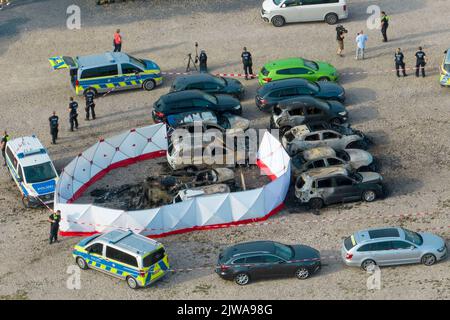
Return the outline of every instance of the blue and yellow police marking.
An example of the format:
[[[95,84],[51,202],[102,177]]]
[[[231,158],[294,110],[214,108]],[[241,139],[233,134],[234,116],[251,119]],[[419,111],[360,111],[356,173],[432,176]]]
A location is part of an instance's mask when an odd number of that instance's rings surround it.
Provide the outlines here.
[[[54,70],[56,70],[66,68],[68,67],[66,63],[65,62],[62,57],[58,56],[56,57],[52,57],[48,59],[50,63],[50,64]]]

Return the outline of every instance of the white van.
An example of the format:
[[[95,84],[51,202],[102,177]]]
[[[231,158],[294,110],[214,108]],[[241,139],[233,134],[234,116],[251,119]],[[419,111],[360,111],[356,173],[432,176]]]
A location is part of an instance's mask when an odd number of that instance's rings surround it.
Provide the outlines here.
[[[261,16],[266,22],[271,22],[274,26],[279,27],[283,26],[286,23],[320,21],[324,21],[331,25],[335,24],[340,20],[348,18],[348,13],[346,0],[265,0],[262,5]]]
[[[5,154],[8,170],[10,171],[12,178],[18,187],[22,195],[22,200],[25,207],[34,207],[52,203],[54,199],[55,186],[58,179],[58,175],[52,162],[46,150],[39,140],[34,136],[28,136],[14,139],[7,142]]]

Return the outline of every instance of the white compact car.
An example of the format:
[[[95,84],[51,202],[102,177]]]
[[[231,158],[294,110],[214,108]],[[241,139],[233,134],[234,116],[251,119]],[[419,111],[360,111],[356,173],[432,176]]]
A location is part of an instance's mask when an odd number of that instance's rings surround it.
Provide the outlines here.
[[[347,4],[346,0],[265,0],[262,5],[261,16],[264,21],[272,23],[275,27],[281,27],[287,23],[319,21],[324,21],[331,25],[335,24],[340,20],[346,19],[348,16]]]

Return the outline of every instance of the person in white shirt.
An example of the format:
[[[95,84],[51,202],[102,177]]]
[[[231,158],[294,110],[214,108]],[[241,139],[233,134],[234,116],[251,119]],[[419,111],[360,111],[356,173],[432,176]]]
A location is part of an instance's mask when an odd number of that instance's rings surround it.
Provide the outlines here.
[[[364,56],[366,47],[366,43],[368,40],[368,36],[362,31],[360,31],[357,36],[356,39],[357,48],[356,49],[356,55],[355,59],[358,60],[361,58],[362,59],[364,59]]]

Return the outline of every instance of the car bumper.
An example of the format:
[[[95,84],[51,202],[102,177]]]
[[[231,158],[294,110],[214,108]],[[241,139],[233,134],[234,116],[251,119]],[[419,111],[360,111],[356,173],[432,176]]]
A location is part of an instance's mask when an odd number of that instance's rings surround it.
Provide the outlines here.
[[[445,86],[450,87],[450,75],[441,75],[440,80],[440,82],[441,86]]]
[[[448,249],[446,244],[445,246],[445,250],[441,253],[438,252],[438,255],[436,257],[438,262],[439,261],[446,259],[448,256]]]
[[[270,15],[267,11],[266,13],[263,9],[261,9],[260,14],[261,18],[266,22],[270,22]]]
[[[234,279],[234,275],[232,273],[223,271],[219,268],[216,268],[215,273],[223,279],[226,280],[232,280]]]

